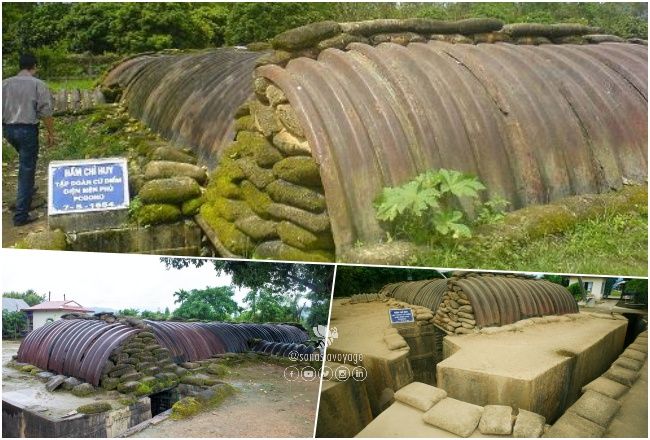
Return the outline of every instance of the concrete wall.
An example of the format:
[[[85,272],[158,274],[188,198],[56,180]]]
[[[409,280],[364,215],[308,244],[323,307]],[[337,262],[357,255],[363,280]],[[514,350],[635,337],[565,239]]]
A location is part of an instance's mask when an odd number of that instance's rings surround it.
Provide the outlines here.
[[[33,311],[33,329],[39,328],[45,325],[48,321],[48,319],[55,321],[65,314],[70,313],[67,311]]]

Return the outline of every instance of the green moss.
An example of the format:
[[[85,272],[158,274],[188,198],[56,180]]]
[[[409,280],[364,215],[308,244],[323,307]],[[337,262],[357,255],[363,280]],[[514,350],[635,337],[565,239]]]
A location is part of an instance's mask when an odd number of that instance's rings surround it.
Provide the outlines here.
[[[201,206],[205,203],[205,196],[201,196],[196,198],[183,202],[181,209],[182,214],[185,216],[193,216],[197,214],[200,210]]]
[[[252,131],[255,129],[254,120],[252,116],[251,115],[247,115],[239,118],[235,121],[234,128],[235,131],[240,131],[244,130],[248,131]]]
[[[32,365],[26,365],[19,368],[19,371],[29,373],[30,373],[33,369],[38,368]]]
[[[237,139],[225,153],[226,156],[232,159],[237,159],[245,157],[252,158],[260,167],[270,167],[283,158],[282,154],[263,136],[260,133],[248,131],[240,131],[237,135]]]
[[[230,370],[223,365],[218,363],[212,363],[207,366],[206,371],[210,374],[215,375],[219,377],[222,377],[227,375],[230,374]]]
[[[244,180],[241,185],[244,200],[245,200],[250,208],[258,215],[263,218],[269,219],[268,208],[273,202],[270,196],[265,192],[261,191],[254,185],[250,182]]]
[[[72,394],[78,397],[85,397],[91,395],[95,393],[95,390],[93,386],[87,383],[83,383],[73,387],[71,391]]]
[[[289,245],[302,250],[334,249],[334,244],[332,236],[330,233],[315,234],[288,221],[282,221],[277,226],[277,232],[283,242]]]
[[[68,245],[65,233],[58,229],[56,230],[47,230],[39,232],[31,232],[23,239],[16,244],[16,248],[23,249],[59,250],[67,250]]]
[[[253,252],[254,245],[251,239],[246,235],[237,229],[233,223],[229,222],[222,218],[218,217],[213,217],[212,219],[208,220],[216,233],[223,246],[235,254],[243,256],[248,256]]]
[[[275,179],[273,171],[259,166],[250,158],[242,158],[237,161],[243,171],[246,175],[247,180],[254,184],[259,190],[264,188]]]
[[[235,222],[235,226],[244,233],[255,240],[259,241],[277,238],[278,236],[276,229],[276,222],[269,220],[265,220],[256,215],[254,215],[240,219]]]
[[[245,201],[226,199],[228,198],[219,197],[212,202],[211,206],[215,215],[217,215],[231,222],[235,222],[238,219],[254,215],[254,213]],[[207,205],[203,205],[202,212],[204,208]]]
[[[151,155],[151,160],[163,160],[195,164],[197,163],[197,159],[191,155],[184,152],[175,148],[167,146],[160,146],[155,149]]]
[[[140,225],[152,225],[164,223],[172,223],[182,219],[182,212],[177,206],[169,204],[147,204],[145,205],[141,205],[133,214],[134,220]]]
[[[318,164],[310,157],[300,156],[286,158],[276,163],[273,167],[273,172],[275,176],[289,182],[300,185],[322,187]]]
[[[133,392],[137,396],[150,395],[153,391],[153,387],[149,384],[144,383],[140,382]]]
[[[119,384],[121,379],[117,378],[113,378],[107,377],[106,378],[102,380],[100,385],[103,389],[108,390],[115,390]]]
[[[206,378],[201,375],[187,375],[180,379],[180,383],[198,386],[203,386],[204,384],[205,379]]]
[[[211,180],[206,193],[206,198],[211,201],[217,197],[223,197],[231,199],[242,199],[242,191],[238,184],[232,182],[230,178],[223,176],[218,176]]]
[[[201,411],[202,407],[201,403],[197,399],[193,397],[186,397],[176,402],[172,407],[172,412],[170,417],[173,419],[181,419],[193,416]]]
[[[331,252],[322,250],[310,251],[304,251],[289,245],[280,241],[268,241],[262,243],[256,247],[255,251],[254,258],[299,261],[328,262],[334,261],[334,254]]]
[[[77,412],[83,414],[96,414],[109,411],[113,408],[108,402],[97,402],[95,403],[88,404],[80,406],[76,410]]]
[[[296,185],[280,180],[276,180],[267,186],[266,190],[270,196],[274,201],[314,212],[321,212],[325,209],[326,205],[324,196],[320,193],[304,187]]]
[[[535,205],[523,209],[513,215],[507,217],[506,224],[515,225],[527,234],[529,238],[533,239],[552,234],[556,234],[566,230],[573,226],[577,221],[577,216],[564,206],[554,205]]]
[[[136,403],[138,400],[136,397],[132,396],[124,398],[118,400],[118,402],[122,405],[127,407],[132,405]]]

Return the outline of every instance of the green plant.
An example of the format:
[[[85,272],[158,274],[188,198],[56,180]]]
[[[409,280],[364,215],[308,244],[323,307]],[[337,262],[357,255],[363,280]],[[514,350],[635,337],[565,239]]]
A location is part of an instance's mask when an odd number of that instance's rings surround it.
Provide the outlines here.
[[[457,200],[478,198],[478,191],[486,189],[476,177],[453,170],[441,169],[433,171],[428,171],[419,175],[414,179],[398,187],[388,187],[383,189],[375,204],[378,219],[389,223],[392,227],[395,234],[402,235],[411,240],[418,242],[449,236],[453,238],[470,237],[472,232],[464,222],[464,213],[455,209]]]
[[[577,301],[583,300],[582,296],[583,296],[581,287],[580,287],[579,283],[571,283],[567,288],[572,295],[576,300]]]
[[[485,224],[493,224],[502,220],[505,216],[505,211],[510,202],[500,196],[496,196],[486,202],[481,204],[479,203],[477,207],[477,215],[474,223],[478,225]]]

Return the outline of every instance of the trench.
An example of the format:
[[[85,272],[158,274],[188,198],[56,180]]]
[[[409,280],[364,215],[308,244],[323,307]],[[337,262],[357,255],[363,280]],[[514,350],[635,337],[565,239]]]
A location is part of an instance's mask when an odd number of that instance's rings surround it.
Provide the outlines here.
[[[151,405],[151,410],[152,418],[163,412],[171,409],[174,404],[175,403],[180,400],[180,394],[176,386],[173,388],[156,393],[150,395]]]

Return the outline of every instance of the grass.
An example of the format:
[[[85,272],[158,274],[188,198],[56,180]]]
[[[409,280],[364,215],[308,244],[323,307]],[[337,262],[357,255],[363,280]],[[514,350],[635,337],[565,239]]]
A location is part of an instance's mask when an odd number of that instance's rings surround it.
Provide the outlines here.
[[[96,84],[97,80],[96,78],[74,78],[70,79],[66,79],[48,80],[45,81],[48,86],[53,92],[57,92],[61,90],[69,90],[73,89],[86,90],[90,90],[94,89]]]
[[[423,252],[419,257],[416,264],[436,267],[490,269],[566,273],[585,273],[647,276],[647,252],[648,231],[647,212],[629,211],[630,212],[609,213],[579,222],[562,233],[548,235],[521,243],[495,240],[487,240],[479,246],[457,245],[447,245]]]
[[[135,149],[146,139],[155,139],[154,135],[149,133],[142,125],[120,111],[117,107],[109,105],[100,107],[88,114],[72,116],[63,116],[55,118],[56,143],[53,148],[43,150],[44,161],[109,157],[124,155],[128,150]]]

